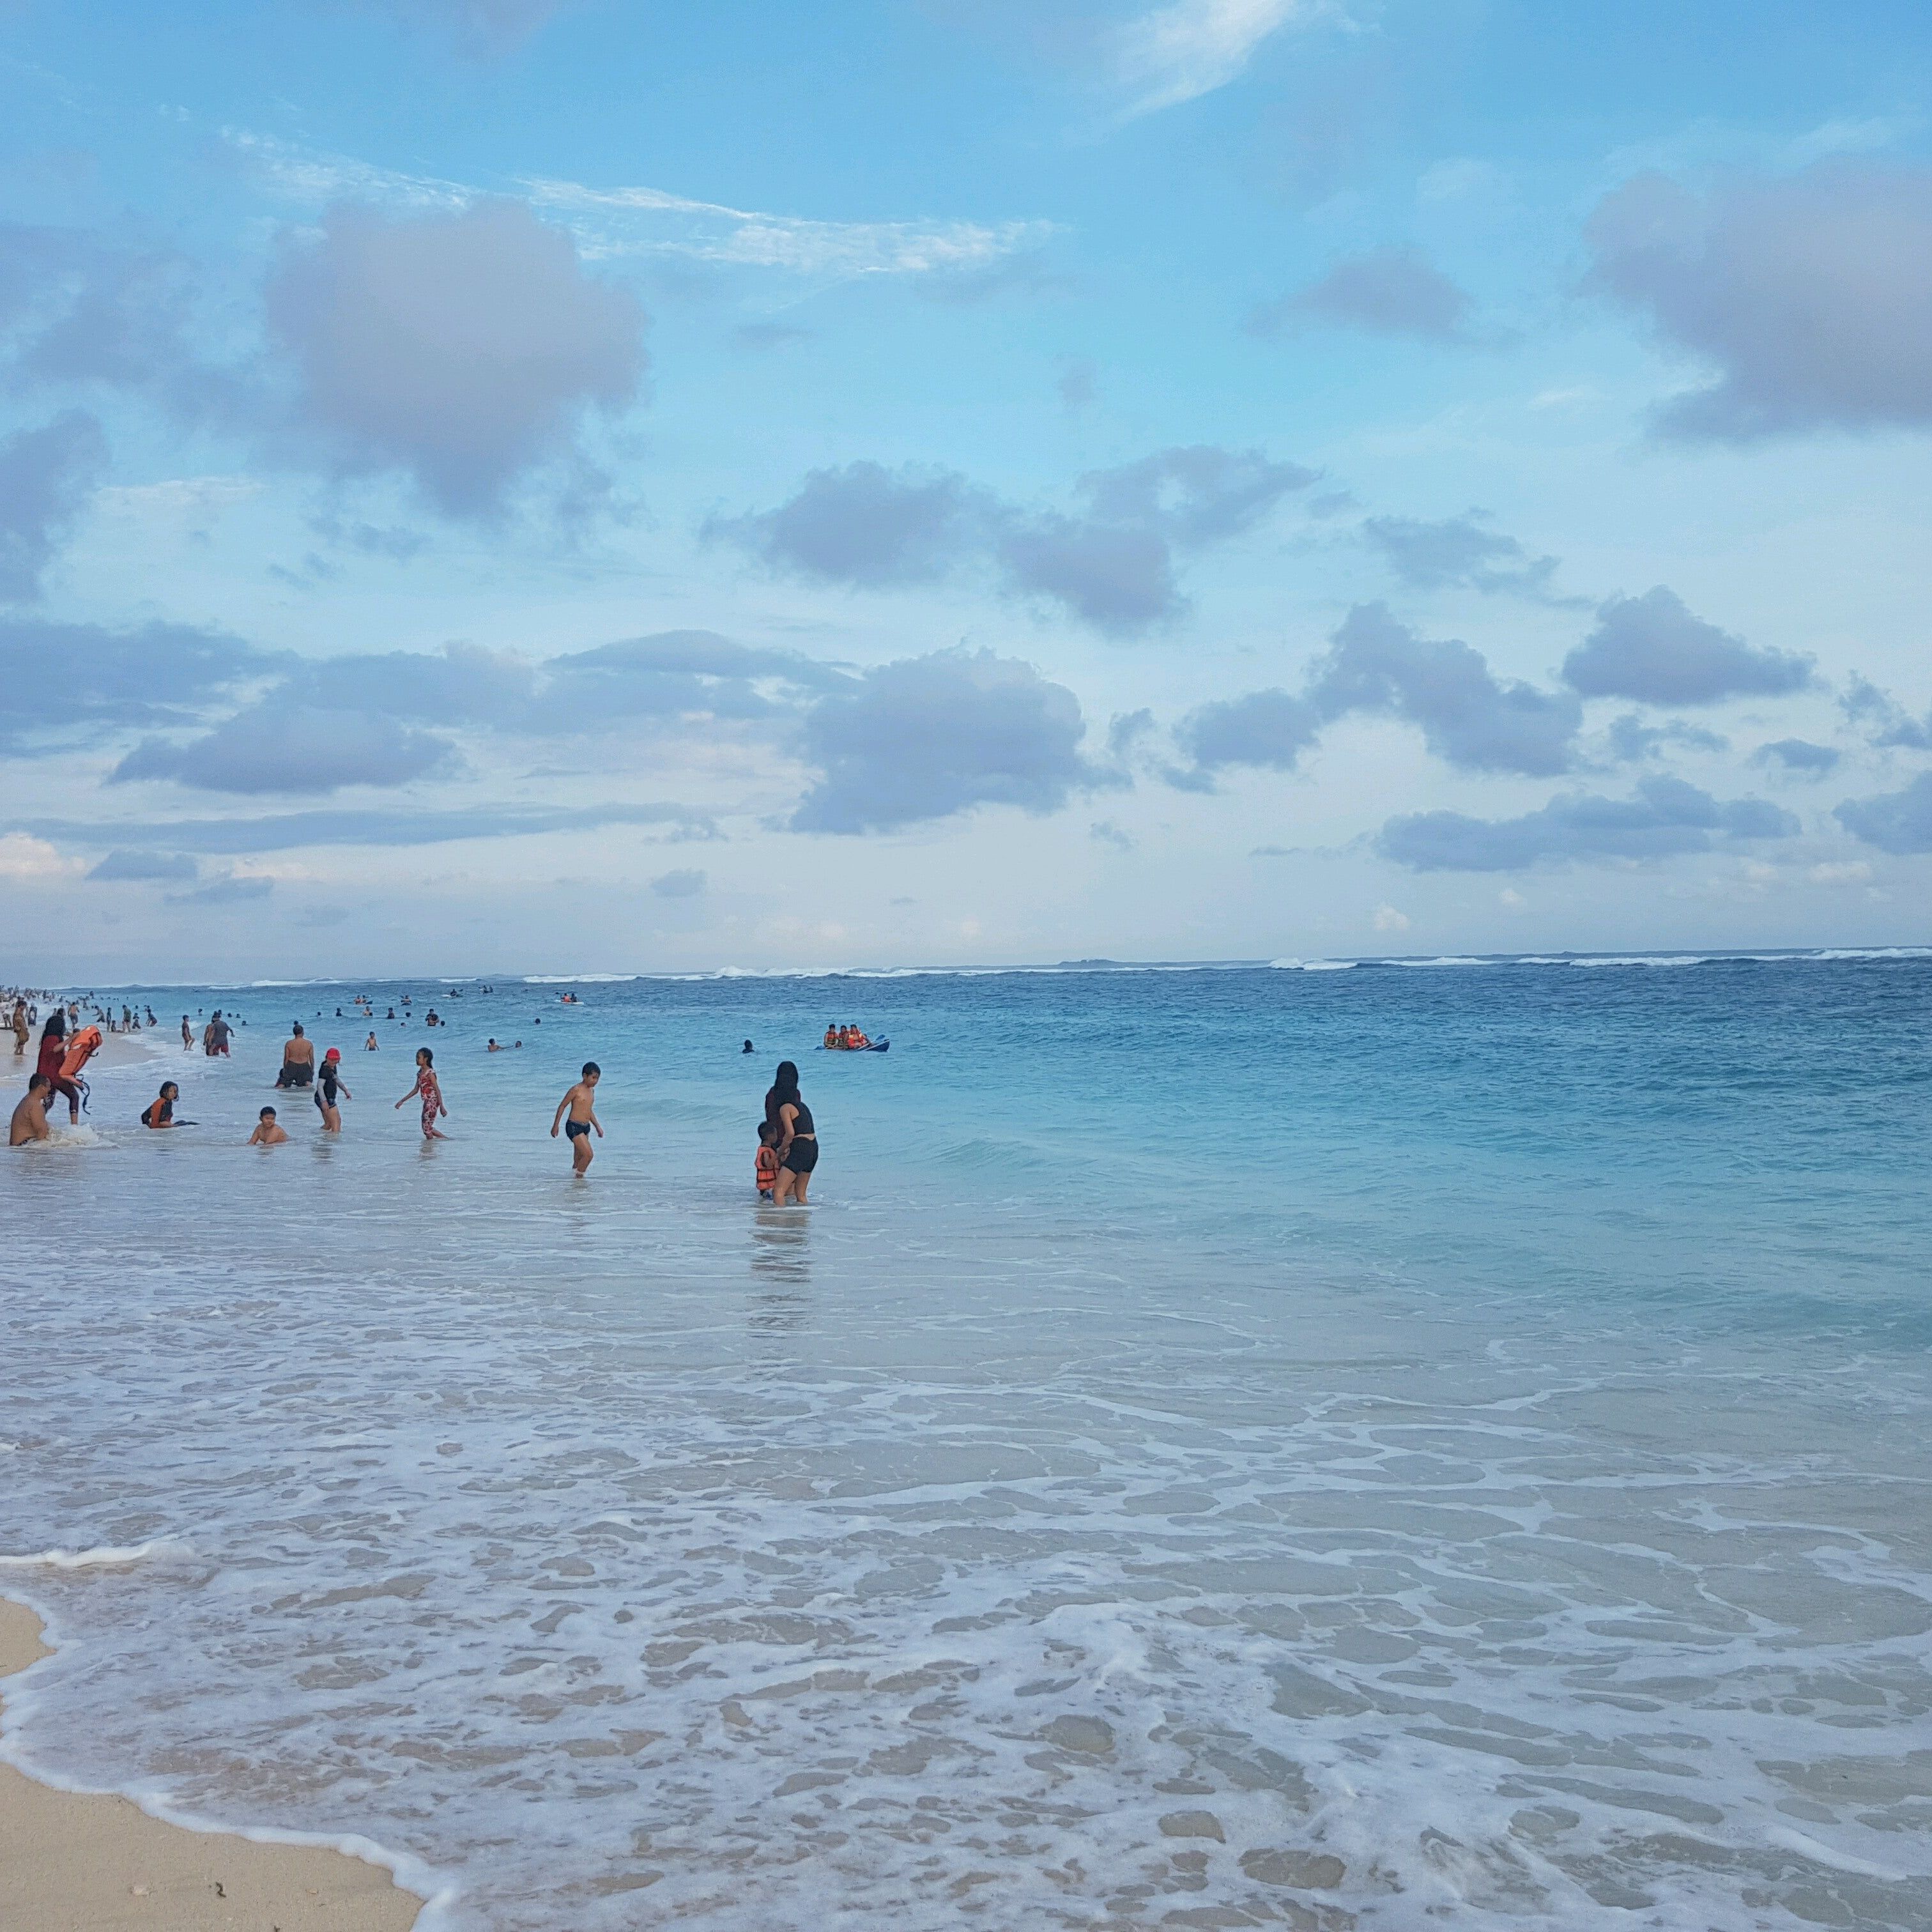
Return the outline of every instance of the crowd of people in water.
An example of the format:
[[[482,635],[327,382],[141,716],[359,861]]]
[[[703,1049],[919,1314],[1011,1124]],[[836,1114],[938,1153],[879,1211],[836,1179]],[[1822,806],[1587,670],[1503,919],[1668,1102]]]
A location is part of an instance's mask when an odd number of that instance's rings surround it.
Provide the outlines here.
[[[36,1024],[42,1027],[36,1065],[10,1121],[10,1147],[54,1138],[48,1110],[64,1100],[76,1126],[88,1095],[83,1071],[107,1032],[149,1031],[160,1024],[151,1006],[122,1006],[120,1015],[92,998],[60,1000],[44,991],[0,990],[0,1011],[10,998],[16,1058],[23,1058]],[[806,1204],[819,1152],[814,1115],[802,1097],[796,1063],[779,1062],[758,1126],[753,1180],[758,1199],[776,1204]],[[331,1046],[320,1056],[304,1023],[296,1020],[282,1047],[276,1089],[308,1093],[325,1134],[343,1132],[342,1102],[355,1098],[346,1081],[340,1049]],[[592,1140],[605,1136],[595,1103],[602,1069],[591,1060],[557,1104],[550,1134],[566,1136],[575,1176],[586,1175],[594,1157]],[[439,1123],[449,1117],[430,1047],[416,1048],[414,1082],[394,1108],[419,1103],[421,1133],[426,1144],[447,1138]],[[179,1024],[183,1052],[226,1059],[242,1016],[216,1009],[197,1028],[184,1012]],[[138,1117],[145,1131],[169,1131],[197,1124],[177,1113],[180,1084],[166,1079]],[[262,1106],[248,1144],[270,1148],[291,1139],[273,1104]],[[828,1025],[823,1044],[827,1050],[869,1049],[875,1046],[857,1025]],[[385,1016],[399,1025],[410,1022],[413,998],[406,994]],[[375,1019],[374,1003],[360,994],[350,1000],[358,1018]],[[425,1028],[447,1024],[431,1006],[423,1017]],[[373,1024],[363,1050],[381,1051]],[[488,1052],[510,1051],[491,1036]],[[564,1004],[581,1004],[575,994],[563,994]],[[52,1007],[42,1024],[40,1002]],[[746,1039],[742,1053],[755,1050]]]

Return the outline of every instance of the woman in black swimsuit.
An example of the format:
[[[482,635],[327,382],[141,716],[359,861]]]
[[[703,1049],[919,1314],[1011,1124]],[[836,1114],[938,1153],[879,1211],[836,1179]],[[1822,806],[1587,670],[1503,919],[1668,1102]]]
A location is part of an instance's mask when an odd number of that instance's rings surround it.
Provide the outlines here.
[[[778,1065],[773,1084],[765,1098],[766,1118],[776,1129],[779,1166],[774,1191],[775,1205],[790,1201],[806,1205],[809,1178],[817,1163],[819,1150],[812,1113],[800,1094],[796,1064],[788,1060]]]
[[[318,1074],[314,1096],[314,1104],[321,1114],[323,1130],[332,1133],[340,1133],[341,1128],[339,1098],[353,1096],[340,1080],[340,1052],[332,1048],[325,1058]]]

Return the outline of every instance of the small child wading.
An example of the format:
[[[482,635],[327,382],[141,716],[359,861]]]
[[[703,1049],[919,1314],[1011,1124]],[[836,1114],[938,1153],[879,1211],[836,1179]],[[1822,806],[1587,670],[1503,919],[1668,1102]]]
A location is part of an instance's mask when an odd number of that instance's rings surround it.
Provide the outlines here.
[[[564,1124],[573,1148],[573,1173],[581,1177],[586,1171],[594,1156],[590,1137],[593,1130],[600,1138],[604,1132],[594,1112],[594,1095],[602,1072],[596,1062],[586,1062],[583,1066],[580,1082],[568,1090],[557,1106],[550,1132],[554,1138]],[[567,1108],[569,1116],[567,1124],[563,1119]]]
[[[772,1124],[760,1120],[758,1129],[759,1147],[755,1157],[754,1178],[758,1198],[764,1202],[772,1202],[780,1166],[777,1149],[778,1130]]]
[[[434,1124],[439,1118],[447,1118],[447,1109],[442,1100],[440,1084],[434,1070],[432,1051],[427,1047],[418,1048],[415,1057],[418,1071],[416,1085],[394,1104],[398,1110],[412,1099],[420,1097],[422,1102],[422,1131],[425,1141],[447,1138]]]

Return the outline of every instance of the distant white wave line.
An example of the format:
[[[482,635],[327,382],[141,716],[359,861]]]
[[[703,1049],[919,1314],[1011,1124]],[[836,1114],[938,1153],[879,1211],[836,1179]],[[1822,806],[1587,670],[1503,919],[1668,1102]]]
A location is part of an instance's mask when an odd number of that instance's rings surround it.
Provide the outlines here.
[[[1280,970],[1326,972],[1370,967],[1494,968],[1518,967],[1663,968],[1742,962],[1774,964],[1932,959],[1932,946],[1895,946],[1748,952],[1742,950],[1622,955],[1542,954],[1426,957],[1373,955],[1358,957],[1207,961],[1068,962],[1034,964],[747,968],[734,967],[682,971],[494,975],[500,985],[560,986],[628,983],[640,980],[686,984],[733,980],[849,979],[884,980],[935,976],[971,977]],[[478,982],[480,975],[421,974],[222,983],[200,982],[98,983],[98,992],[174,988],[212,992],[394,986],[447,986]]]
[[[121,1566],[141,1562],[154,1555],[186,1547],[172,1539],[164,1538],[127,1546],[99,1546],[75,1552],[58,1548],[28,1554],[0,1555],[0,1568],[75,1570]]]

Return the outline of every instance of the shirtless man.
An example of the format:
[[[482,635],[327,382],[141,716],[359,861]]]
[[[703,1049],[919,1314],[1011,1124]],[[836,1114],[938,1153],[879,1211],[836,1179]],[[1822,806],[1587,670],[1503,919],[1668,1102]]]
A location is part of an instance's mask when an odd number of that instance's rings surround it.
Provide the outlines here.
[[[292,1038],[284,1044],[284,1063],[275,1084],[284,1088],[310,1086],[314,1078],[314,1049],[313,1042],[306,1037],[301,1022],[293,1023]]]
[[[46,1118],[46,1106],[50,1088],[46,1077],[37,1071],[30,1078],[26,1092],[14,1110],[10,1126],[10,1146],[20,1146],[28,1142],[51,1139],[51,1130]]]
[[[593,1157],[590,1136],[593,1129],[600,1138],[604,1132],[594,1112],[594,1094],[602,1072],[596,1062],[585,1063],[580,1082],[569,1089],[556,1108],[550,1134],[556,1137],[566,1109],[570,1112],[567,1132],[573,1148],[573,1172],[579,1177],[585,1174]]]

